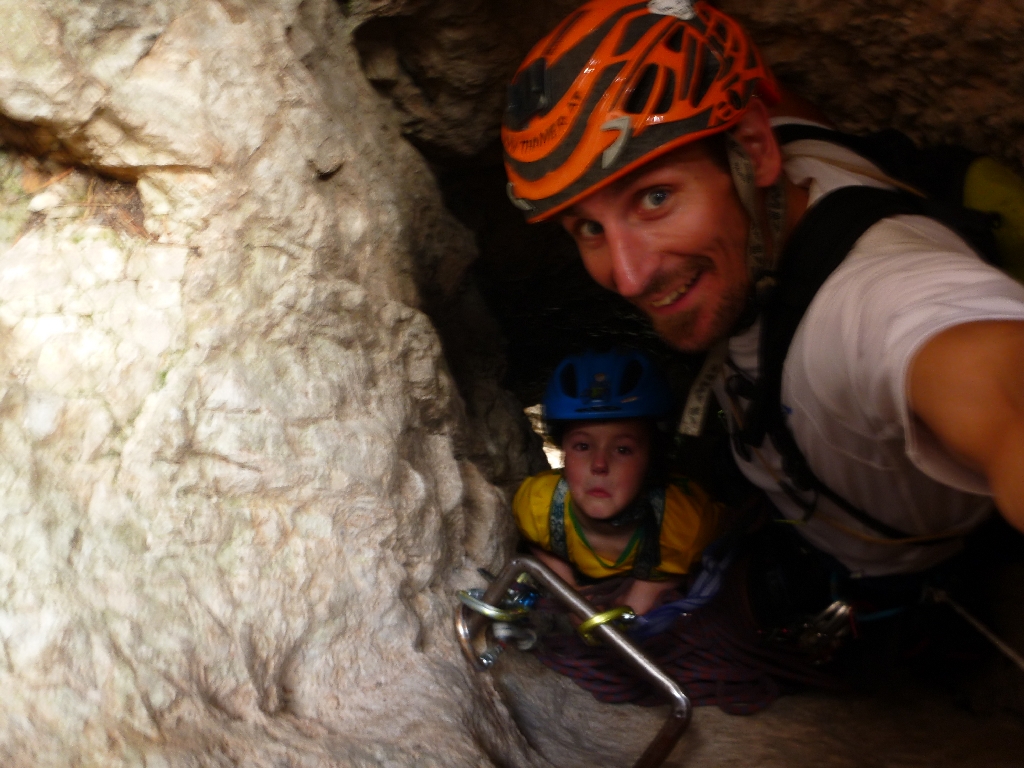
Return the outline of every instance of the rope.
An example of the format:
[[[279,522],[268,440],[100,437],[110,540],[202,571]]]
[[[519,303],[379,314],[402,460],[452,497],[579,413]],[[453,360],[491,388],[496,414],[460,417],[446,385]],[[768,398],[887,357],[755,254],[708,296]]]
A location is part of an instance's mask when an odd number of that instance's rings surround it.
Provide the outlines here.
[[[767,707],[790,688],[805,685],[834,689],[840,686],[835,679],[812,666],[805,656],[794,650],[769,647],[762,643],[752,620],[744,608],[739,590],[745,571],[726,580],[717,600],[692,613],[680,615],[664,632],[635,642],[666,674],[679,683],[696,706],[714,705],[731,714],[751,714]],[[665,703],[661,696],[614,652],[604,647],[590,647],[573,634],[547,634],[534,652],[544,665],[571,678],[600,701],[608,703],[633,703],[648,707]],[[586,589],[588,598],[597,602],[614,587],[609,584]],[[554,607],[542,600],[538,610]]]

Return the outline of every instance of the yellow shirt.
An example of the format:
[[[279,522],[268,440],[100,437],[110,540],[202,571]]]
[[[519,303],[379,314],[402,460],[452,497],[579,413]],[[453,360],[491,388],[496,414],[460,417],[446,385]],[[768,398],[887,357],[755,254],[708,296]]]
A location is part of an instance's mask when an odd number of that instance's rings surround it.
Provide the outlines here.
[[[693,483],[680,481],[666,486],[664,513],[660,535],[661,562],[654,571],[655,578],[685,574],[715,534],[720,514],[720,506],[711,500],[705,492]],[[549,470],[526,479],[517,491],[513,503],[513,512],[521,534],[534,545],[545,551],[551,552],[549,524],[551,500],[562,474],[560,470]],[[566,497],[564,526],[569,560],[582,573],[592,578],[602,578],[631,572],[637,548],[618,566],[609,567],[600,561],[579,537],[569,517],[571,498],[570,492]],[[615,561],[620,553],[602,553],[605,559]]]

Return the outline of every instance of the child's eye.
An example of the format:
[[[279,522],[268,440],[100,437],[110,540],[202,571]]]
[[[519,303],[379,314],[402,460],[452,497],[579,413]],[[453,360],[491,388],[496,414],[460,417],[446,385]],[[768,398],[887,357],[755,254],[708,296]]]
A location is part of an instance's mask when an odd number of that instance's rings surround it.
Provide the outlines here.
[[[591,220],[582,220],[577,224],[576,231],[579,236],[586,238],[591,238],[600,236],[603,232],[603,228],[598,222]]]
[[[620,446],[616,449],[619,455],[630,455],[633,453],[633,449],[628,446]]]
[[[585,442],[577,442],[572,445],[572,449],[575,451],[585,451],[589,449],[589,444]]]

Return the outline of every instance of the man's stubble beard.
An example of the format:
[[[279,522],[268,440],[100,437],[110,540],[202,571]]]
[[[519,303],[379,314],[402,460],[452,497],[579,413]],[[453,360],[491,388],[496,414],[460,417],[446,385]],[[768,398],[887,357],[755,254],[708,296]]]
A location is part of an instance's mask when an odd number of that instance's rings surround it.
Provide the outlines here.
[[[716,342],[729,336],[747,307],[749,290],[749,285],[745,283],[733,287],[723,295],[706,330],[699,332],[698,323],[701,312],[700,308],[667,316],[651,317],[652,327],[666,343],[680,351],[690,353],[704,351],[712,347]]]

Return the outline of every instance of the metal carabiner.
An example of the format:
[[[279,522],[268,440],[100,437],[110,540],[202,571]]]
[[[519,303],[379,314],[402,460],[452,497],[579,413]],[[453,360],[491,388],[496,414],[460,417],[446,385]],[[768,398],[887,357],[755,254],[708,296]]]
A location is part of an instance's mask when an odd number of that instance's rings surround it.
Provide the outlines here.
[[[482,615],[495,621],[506,622],[512,622],[525,617],[529,613],[529,609],[525,607],[516,607],[503,609],[490,604],[482,600],[484,590],[475,589],[471,590],[462,590],[457,593],[460,601],[467,607]]]
[[[633,621],[637,618],[632,609],[627,606],[619,606],[594,615],[580,624],[577,628],[577,632],[584,641],[589,645],[595,646],[600,645],[600,641],[593,636],[592,631],[602,625],[621,620],[625,622]]]

